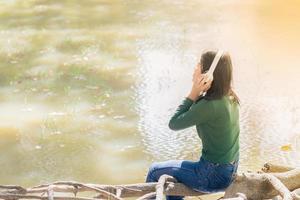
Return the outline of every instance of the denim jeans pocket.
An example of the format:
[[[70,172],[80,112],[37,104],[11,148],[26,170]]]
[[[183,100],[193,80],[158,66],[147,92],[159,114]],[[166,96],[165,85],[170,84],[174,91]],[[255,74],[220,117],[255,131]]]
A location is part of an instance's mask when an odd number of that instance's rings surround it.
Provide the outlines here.
[[[210,162],[203,159],[201,159],[199,163],[197,168],[196,173],[199,178],[197,186],[197,190],[201,191],[212,192],[224,191],[231,183],[233,178],[233,176],[238,165],[238,161],[233,164],[230,163],[226,164],[219,164]]]
[[[208,180],[209,178],[209,187],[212,189],[220,189],[220,190],[224,189],[230,185],[234,172],[235,166],[232,164],[221,164],[223,165],[219,165],[212,167],[211,172],[209,175]]]

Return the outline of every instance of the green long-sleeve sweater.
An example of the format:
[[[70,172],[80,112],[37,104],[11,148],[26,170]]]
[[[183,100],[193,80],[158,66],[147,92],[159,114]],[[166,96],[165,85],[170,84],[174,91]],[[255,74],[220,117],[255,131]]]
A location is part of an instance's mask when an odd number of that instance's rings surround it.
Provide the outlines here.
[[[237,103],[232,101],[229,96],[224,96],[222,99],[210,100],[202,99],[198,102],[194,102],[190,99],[186,97],[171,118],[169,124],[169,128],[173,130],[181,130],[196,125],[197,132],[202,142],[202,157],[207,160],[216,163],[229,163],[237,158],[239,151],[239,131],[240,133],[239,124],[239,107]]]

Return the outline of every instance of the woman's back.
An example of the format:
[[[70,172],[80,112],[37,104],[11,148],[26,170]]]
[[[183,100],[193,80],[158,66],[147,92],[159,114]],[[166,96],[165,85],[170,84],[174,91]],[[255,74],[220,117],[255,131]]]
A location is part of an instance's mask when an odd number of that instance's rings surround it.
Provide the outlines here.
[[[228,163],[236,159],[238,155],[239,151],[239,109],[238,103],[234,102],[231,97],[226,95],[220,99],[212,100],[208,100],[202,99],[203,102],[199,102],[193,105],[199,107],[197,110],[199,111],[198,115],[207,115],[208,119],[204,123],[200,123],[196,125],[197,130],[198,134],[202,141],[203,148],[202,149],[202,157],[207,160],[216,163]],[[211,109],[206,109],[202,112],[201,106],[206,106]],[[205,111],[208,112],[210,113],[205,113]]]

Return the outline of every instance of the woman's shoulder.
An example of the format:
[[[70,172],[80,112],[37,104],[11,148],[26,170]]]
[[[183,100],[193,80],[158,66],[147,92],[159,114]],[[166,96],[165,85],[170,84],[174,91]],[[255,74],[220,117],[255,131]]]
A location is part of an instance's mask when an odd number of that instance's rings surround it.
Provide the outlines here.
[[[212,109],[217,110],[226,108],[231,107],[238,107],[239,104],[236,102],[234,100],[231,96],[227,95],[226,95],[219,98],[214,98],[214,99],[202,97],[198,99],[195,103],[199,105],[200,106],[210,107]]]
[[[194,103],[196,105],[200,105],[211,104],[214,103],[210,100],[206,98],[204,97],[206,96],[200,96]]]
[[[204,111],[204,110],[209,112],[213,111],[211,110],[215,108],[214,107],[215,102],[212,100],[207,99],[203,96],[200,97],[195,101],[193,105],[194,109],[198,109],[200,111]]]
[[[228,98],[227,96],[223,96],[219,98],[213,98],[205,96],[201,96],[195,103],[199,103],[199,102],[203,103],[212,104],[217,103],[226,102]]]

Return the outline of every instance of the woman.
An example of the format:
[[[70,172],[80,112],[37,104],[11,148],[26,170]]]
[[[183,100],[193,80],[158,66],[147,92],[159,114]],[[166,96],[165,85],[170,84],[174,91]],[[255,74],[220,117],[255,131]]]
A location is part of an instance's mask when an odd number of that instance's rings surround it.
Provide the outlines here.
[[[205,193],[223,191],[230,185],[237,170],[239,157],[239,99],[233,91],[231,86],[232,82],[232,64],[231,59],[228,53],[222,54],[213,73],[213,79],[212,81],[206,73],[209,69],[217,53],[213,51],[209,51],[202,54],[200,62],[195,69],[193,76],[193,85],[189,94],[179,106],[169,122],[169,128],[173,130],[181,130],[195,125],[199,136],[202,141],[202,154],[198,162],[182,160],[172,160],[161,162],[156,162],[151,165],[145,182],[157,182],[161,175],[166,174],[173,176],[176,180],[197,191]],[[178,200],[183,199],[183,196],[167,196],[167,200]]]

